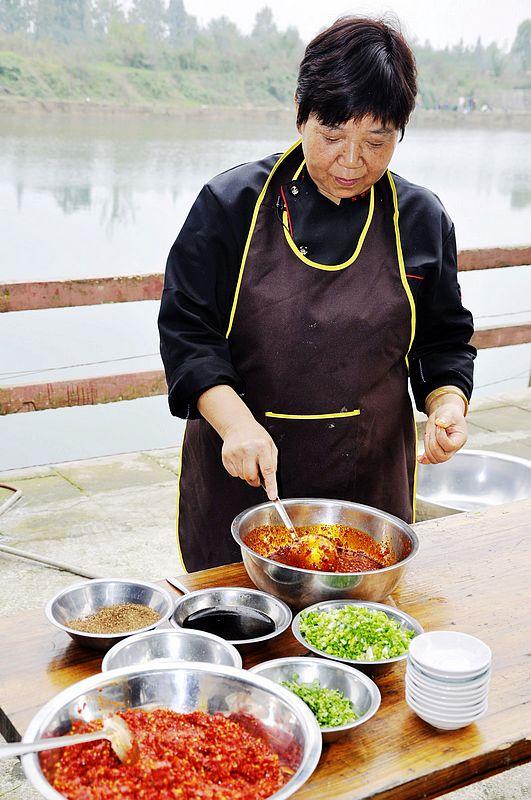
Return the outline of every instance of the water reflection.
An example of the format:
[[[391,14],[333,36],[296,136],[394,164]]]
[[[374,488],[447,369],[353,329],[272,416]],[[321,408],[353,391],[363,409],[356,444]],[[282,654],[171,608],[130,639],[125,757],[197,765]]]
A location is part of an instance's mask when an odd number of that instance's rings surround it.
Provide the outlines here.
[[[116,225],[133,225],[135,222],[135,206],[132,188],[116,185],[113,186],[109,196],[101,205],[100,212],[100,223],[107,235],[111,239]]]
[[[522,179],[522,182],[515,185],[511,190],[511,208],[517,209],[524,208],[530,204],[531,204],[531,193],[530,182],[528,179],[525,183]]]
[[[61,209],[65,215],[71,214],[83,208],[91,208],[91,186],[65,186],[52,190],[52,193]]]
[[[291,112],[218,118],[212,113],[185,119],[170,117],[52,117],[16,115],[0,120],[0,202],[4,224],[3,273],[17,279],[64,277],[95,274],[124,274],[162,269],[169,248],[202,184],[213,175],[237,164],[281,150],[297,137]],[[410,129],[398,148],[391,167],[414,182],[429,186],[440,196],[455,221],[460,247],[496,246],[527,243],[525,215],[531,200],[531,159],[527,132],[504,130]],[[39,260],[25,258],[20,246],[22,240],[26,250],[39,251]]]

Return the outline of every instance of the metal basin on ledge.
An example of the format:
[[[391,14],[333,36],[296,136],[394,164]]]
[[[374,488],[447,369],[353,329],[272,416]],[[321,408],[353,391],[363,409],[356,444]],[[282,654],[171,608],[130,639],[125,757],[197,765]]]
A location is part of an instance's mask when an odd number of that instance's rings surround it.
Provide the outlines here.
[[[417,482],[417,503],[421,518],[434,518],[465,511],[480,511],[502,504],[531,498],[531,461],[510,455],[487,451],[465,449],[456,453],[449,461],[440,464],[419,466]]]

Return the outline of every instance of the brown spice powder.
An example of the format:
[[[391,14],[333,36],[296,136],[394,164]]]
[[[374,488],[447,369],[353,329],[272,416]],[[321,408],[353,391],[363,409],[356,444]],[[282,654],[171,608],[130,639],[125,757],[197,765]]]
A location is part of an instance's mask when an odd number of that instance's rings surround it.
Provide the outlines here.
[[[93,614],[84,618],[71,620],[65,624],[75,630],[90,633],[116,633],[130,631],[145,627],[158,621],[162,617],[159,613],[148,607],[140,604],[126,603],[128,604],[119,604],[103,607]]]

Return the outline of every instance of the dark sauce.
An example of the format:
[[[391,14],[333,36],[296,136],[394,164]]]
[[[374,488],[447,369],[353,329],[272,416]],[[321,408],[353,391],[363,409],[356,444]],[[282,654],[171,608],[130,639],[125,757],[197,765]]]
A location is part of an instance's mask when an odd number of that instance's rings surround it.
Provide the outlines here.
[[[275,628],[275,623],[269,616],[258,610],[243,606],[217,606],[198,610],[186,617],[182,623],[182,627],[198,630],[215,634],[227,640],[244,640],[258,638],[274,632]]]

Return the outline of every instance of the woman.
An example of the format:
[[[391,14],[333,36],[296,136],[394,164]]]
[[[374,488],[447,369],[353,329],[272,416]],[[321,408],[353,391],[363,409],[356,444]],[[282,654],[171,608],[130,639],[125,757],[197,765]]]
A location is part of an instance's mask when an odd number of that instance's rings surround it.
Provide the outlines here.
[[[457,280],[455,235],[452,223],[436,195],[388,171],[388,165],[415,103],[416,71],[413,55],[399,32],[380,21],[351,17],[339,20],[309,43],[301,64],[295,99],[300,140],[283,153],[234,168],[212,179],[200,193],[170,253],[159,320],[162,354],[167,376],[171,412],[188,420],[183,446],[178,507],[178,537],[184,568],[193,571],[239,560],[240,552],[230,536],[230,522],[239,512],[266,499],[257,489],[262,479],[269,498],[307,496],[337,498],[369,504],[412,521],[416,465],[415,429],[408,389],[408,374],[417,407],[428,415],[422,464],[448,460],[466,441],[466,413],[472,388],[474,348],[468,344],[473,331],[471,314],[462,306]]]

